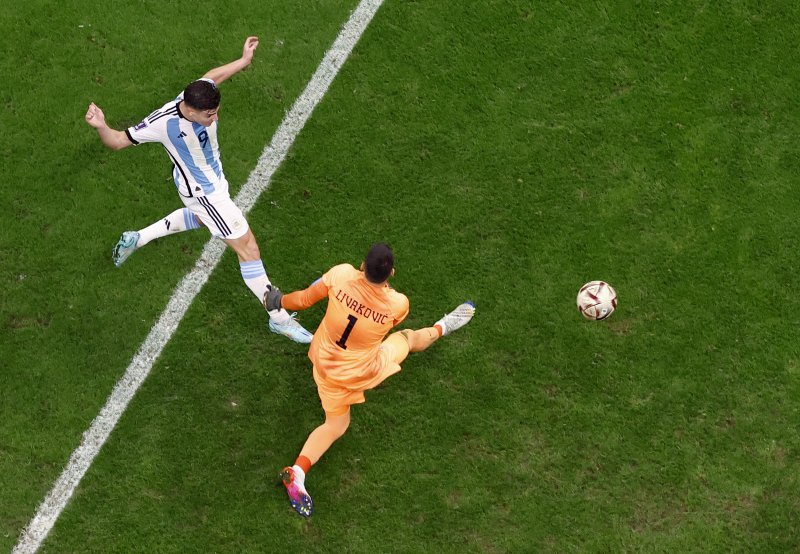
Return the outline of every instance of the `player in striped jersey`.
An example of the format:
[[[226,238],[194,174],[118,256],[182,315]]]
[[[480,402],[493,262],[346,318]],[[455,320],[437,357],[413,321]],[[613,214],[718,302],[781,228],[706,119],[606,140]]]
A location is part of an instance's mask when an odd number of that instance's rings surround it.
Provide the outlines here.
[[[464,302],[429,328],[397,331],[385,338],[391,329],[403,321],[409,313],[409,299],[389,286],[388,281],[394,274],[394,258],[392,250],[385,244],[376,244],[371,247],[359,270],[348,264],[336,265],[306,289],[285,295],[275,288],[269,288],[263,301],[268,309],[305,309],[323,299],[329,299],[326,312],[313,338],[308,355],[313,365],[313,374],[325,416],[324,423],[311,432],[293,466],[285,468],[281,474],[292,506],[301,515],[307,517],[313,513],[313,502],[305,487],[305,478],[311,467],[349,427],[351,405],[365,402],[364,392],[371,389],[401,370],[401,364],[410,353],[425,350],[441,337],[466,325],[474,315],[475,309],[473,302]]]
[[[112,252],[113,261],[118,267],[135,251],[156,238],[205,226],[215,236],[220,238],[235,251],[239,259],[242,279],[260,301],[270,285],[256,239],[244,215],[230,198],[228,182],[223,172],[217,136],[217,125],[220,100],[219,84],[250,65],[258,42],[258,37],[248,37],[244,44],[241,58],[210,70],[200,79],[191,83],[175,98],[153,112],[138,124],[121,131],[109,127],[102,110],[92,102],[85,116],[87,123],[95,129],[104,145],[114,151],[148,142],[159,142],[165,149],[173,165],[172,175],[175,186],[184,206],[152,224],[137,231],[125,231]],[[269,329],[299,343],[310,343],[312,336],[285,309],[269,311]]]

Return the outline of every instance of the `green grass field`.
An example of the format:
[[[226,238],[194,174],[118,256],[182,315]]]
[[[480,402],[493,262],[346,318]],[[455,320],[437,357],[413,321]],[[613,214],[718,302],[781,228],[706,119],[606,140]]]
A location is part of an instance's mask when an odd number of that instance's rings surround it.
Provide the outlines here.
[[[308,475],[317,513],[306,521],[291,510],[277,476],[323,417],[304,348],[267,332],[265,315],[242,282],[234,253],[226,253],[46,540],[43,552],[787,552],[800,550],[800,354],[793,330],[798,324],[798,177],[800,9],[787,3],[731,2],[569,3],[386,0],[249,218],[273,281],[286,290],[304,287],[335,263],[358,263],[371,242],[388,241],[397,252],[396,288],[409,296],[413,310],[403,328],[428,326],[459,302],[473,298],[479,309],[471,325],[407,360],[402,371],[353,409],[352,427]],[[111,153],[82,119],[89,102],[96,101],[117,129],[135,123],[208,69],[237,57],[247,34],[263,37],[252,67],[222,86],[220,141],[227,176],[235,194],[358,0],[193,2],[190,10],[164,2],[29,1],[0,11],[2,67],[0,232],[0,551],[10,551],[209,236],[202,230],[153,242],[117,270],[109,257],[120,230],[142,227],[179,207],[163,149],[153,145]],[[585,323],[575,309],[575,292],[591,279],[607,279],[619,292],[620,308],[606,323]],[[313,328],[323,313],[321,306],[300,315]]]

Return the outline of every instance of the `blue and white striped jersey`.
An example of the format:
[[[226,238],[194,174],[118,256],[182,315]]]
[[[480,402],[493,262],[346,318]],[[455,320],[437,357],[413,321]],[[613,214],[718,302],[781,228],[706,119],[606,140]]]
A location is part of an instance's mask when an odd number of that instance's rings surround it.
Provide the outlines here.
[[[183,91],[179,96],[153,112],[137,125],[127,128],[125,133],[134,145],[149,142],[159,142],[164,146],[173,163],[173,179],[179,194],[185,197],[206,196],[219,192],[228,193],[228,183],[223,172],[217,137],[217,125],[216,120],[208,127],[188,121],[182,114],[179,106],[183,98]]]

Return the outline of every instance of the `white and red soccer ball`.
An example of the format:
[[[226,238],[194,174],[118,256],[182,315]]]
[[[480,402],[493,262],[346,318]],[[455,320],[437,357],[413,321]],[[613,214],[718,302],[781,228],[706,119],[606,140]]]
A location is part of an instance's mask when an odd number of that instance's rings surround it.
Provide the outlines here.
[[[615,311],[617,304],[617,293],[607,282],[596,280],[587,283],[580,288],[577,297],[577,306],[583,317],[589,320],[597,321],[606,319]]]

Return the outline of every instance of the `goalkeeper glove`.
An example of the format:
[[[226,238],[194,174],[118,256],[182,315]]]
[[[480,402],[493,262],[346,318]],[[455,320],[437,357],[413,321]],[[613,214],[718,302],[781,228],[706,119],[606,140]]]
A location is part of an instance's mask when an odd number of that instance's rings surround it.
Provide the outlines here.
[[[283,295],[279,288],[269,285],[264,295],[263,302],[264,307],[268,311],[279,310],[282,308],[281,303]]]

